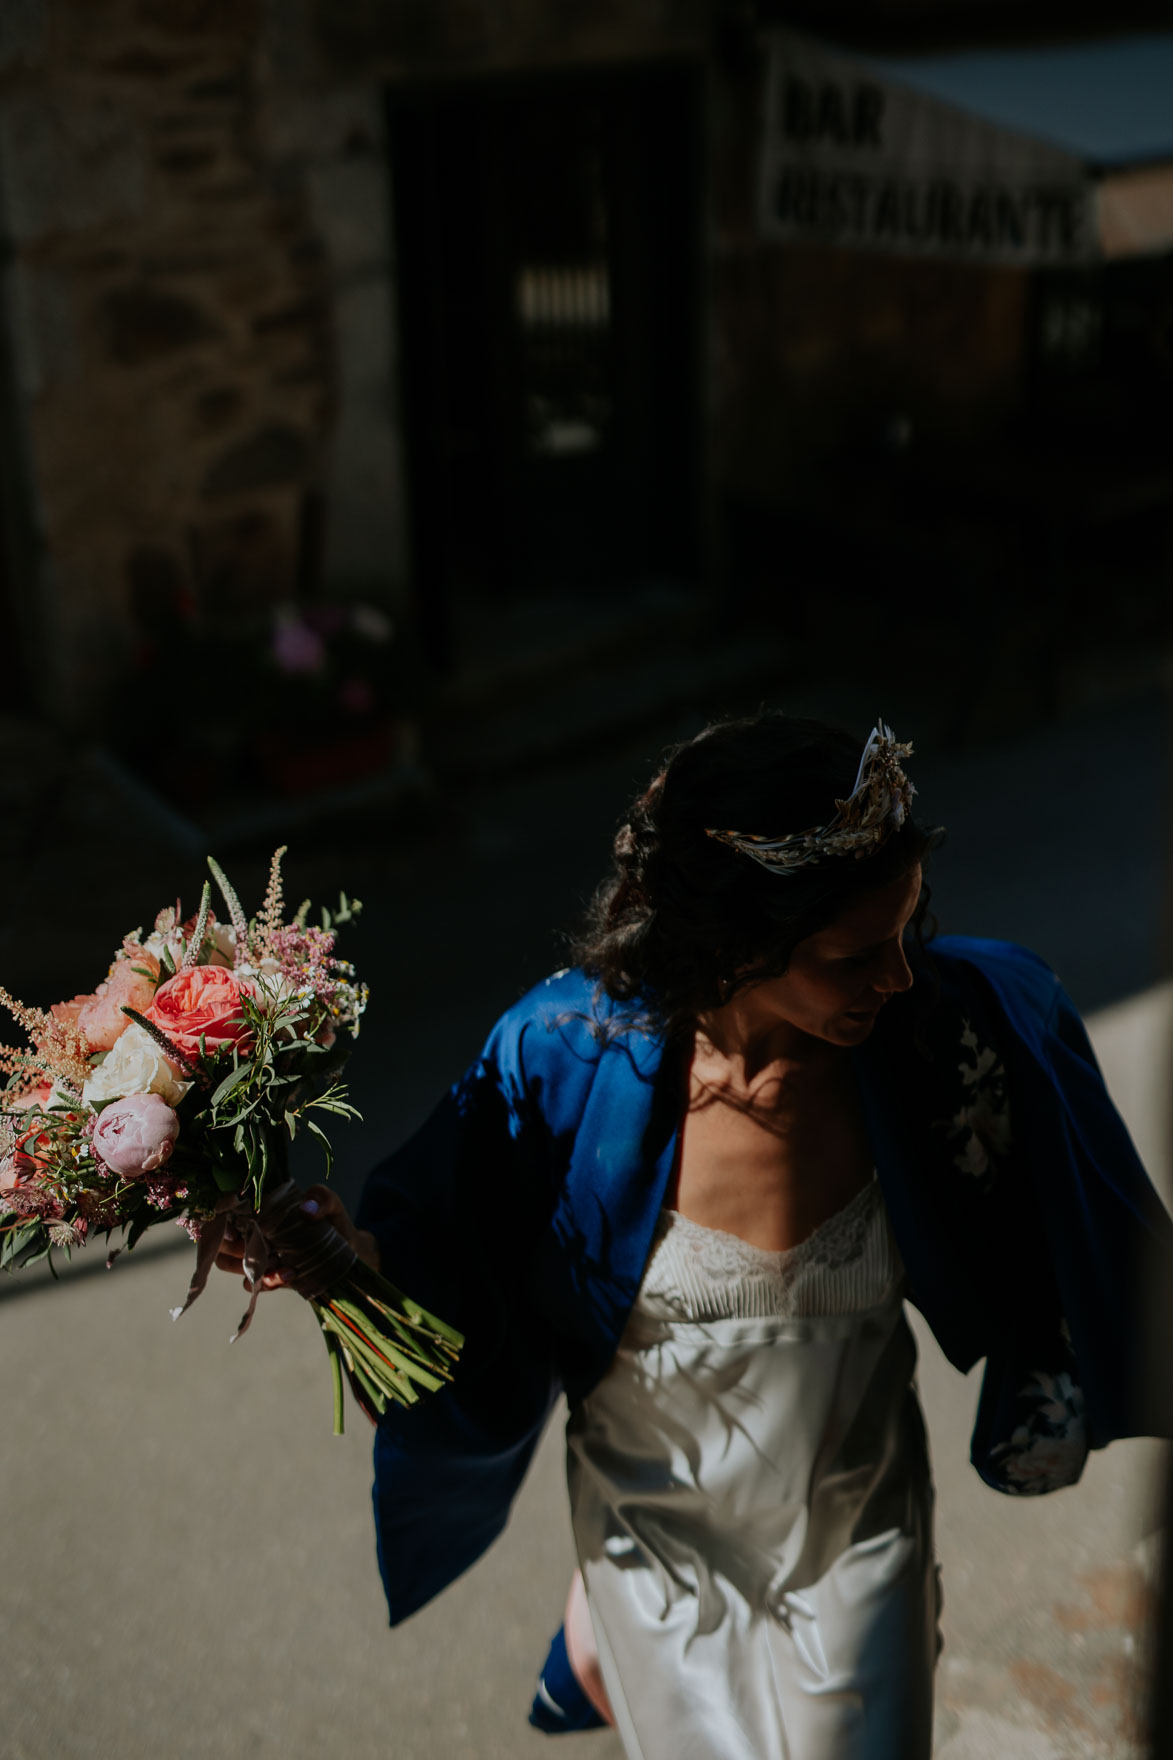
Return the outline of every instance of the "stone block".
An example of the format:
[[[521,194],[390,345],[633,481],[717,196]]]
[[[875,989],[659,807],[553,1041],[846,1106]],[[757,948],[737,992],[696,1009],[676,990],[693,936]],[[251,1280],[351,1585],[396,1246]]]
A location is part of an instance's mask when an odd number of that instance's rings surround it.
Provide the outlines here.
[[[312,168],[306,176],[312,214],[326,246],[333,275],[340,278],[388,264],[391,254],[391,190],[387,164],[383,158],[342,159]]]
[[[168,175],[184,178],[199,174],[216,166],[220,157],[219,148],[213,143],[200,144],[192,143],[167,148],[157,153],[156,162],[159,169]]]
[[[204,242],[192,249],[175,243],[169,248],[150,249],[141,254],[140,265],[143,275],[151,277],[180,277],[209,275],[231,269],[237,263],[239,253],[225,244]]]
[[[299,84],[311,80],[318,71],[318,59],[307,13],[306,0],[266,0],[264,14],[263,53],[273,77],[278,83]]]
[[[374,386],[380,396],[389,398],[395,358],[393,291],[386,276],[381,275],[338,289],[334,309],[334,332],[338,382],[343,401]]]
[[[43,60],[47,44],[47,6],[44,0],[5,0],[0,9],[0,72],[23,65],[35,64]]]
[[[261,0],[139,0],[135,10],[136,21],[140,26],[172,36],[188,37],[204,43],[210,38],[252,41],[260,25]]]
[[[306,164],[329,164],[340,158],[359,158],[364,152],[379,158],[384,152],[384,128],[381,84],[373,83],[336,86],[322,92],[282,91],[275,94],[266,116],[267,150],[271,158],[291,160]]]
[[[328,514],[323,568],[326,584],[344,584],[351,590],[374,592],[403,611],[407,585],[405,489],[400,448],[385,405],[381,410],[343,412],[332,433],[327,470]]]
[[[284,514],[256,507],[234,517],[195,527],[190,536],[193,575],[202,609],[208,617],[248,617],[249,613],[262,613],[268,606],[296,597],[298,561],[296,541],[297,500],[291,497],[289,507]]]
[[[245,395],[237,386],[218,386],[203,392],[197,401],[196,414],[198,424],[203,431],[210,433],[219,432],[233,422],[244,408]]]
[[[57,232],[74,232],[139,215],[144,209],[147,184],[147,157],[143,134],[136,121],[119,106],[58,89],[49,94],[13,93],[0,106],[0,169],[3,175],[7,231],[16,243]]]
[[[271,423],[220,454],[209,467],[203,480],[203,495],[211,499],[296,483],[304,476],[311,457],[310,445],[305,434],[283,423]]]
[[[247,70],[244,66],[234,66],[218,73],[189,83],[183,90],[184,99],[196,104],[208,104],[218,107],[240,108],[245,104],[250,94]]]
[[[188,297],[145,286],[128,286],[110,291],[99,301],[97,310],[109,358],[121,365],[134,366],[160,359],[220,337],[222,330],[206,309]]]
[[[100,73],[123,80],[155,82],[169,78],[178,71],[182,71],[188,57],[185,49],[161,51],[142,43],[133,43],[117,50],[99,62]]]
[[[274,372],[268,382],[276,389],[303,390],[313,386],[321,391],[324,381],[323,369],[320,360],[316,358],[298,361],[293,365]]]
[[[311,299],[281,305],[264,310],[254,317],[251,324],[252,332],[258,337],[310,331],[323,328],[328,317],[323,302]]]
[[[80,361],[72,291],[66,278],[57,271],[17,260],[6,273],[6,301],[18,390],[29,400],[37,399],[57,382],[75,375]]]

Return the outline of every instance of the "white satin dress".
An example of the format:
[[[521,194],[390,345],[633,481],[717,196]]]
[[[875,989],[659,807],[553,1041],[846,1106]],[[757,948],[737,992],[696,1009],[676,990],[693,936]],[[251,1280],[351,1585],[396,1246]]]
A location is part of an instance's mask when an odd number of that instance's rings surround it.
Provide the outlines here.
[[[928,1760],[940,1593],[932,1546],[932,1484],[923,1422],[914,1382],[916,1346],[903,1311],[904,1275],[876,1179],[797,1248],[774,1254],[665,1210],[634,1308],[611,1369],[572,1414],[567,1430],[569,1487],[574,1531],[605,1682],[628,1760]]]

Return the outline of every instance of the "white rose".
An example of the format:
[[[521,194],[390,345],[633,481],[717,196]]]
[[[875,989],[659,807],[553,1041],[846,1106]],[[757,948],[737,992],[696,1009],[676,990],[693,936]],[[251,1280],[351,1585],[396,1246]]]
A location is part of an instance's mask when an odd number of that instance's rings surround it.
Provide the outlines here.
[[[236,948],[236,932],[231,923],[223,923],[217,920],[209,925],[209,938],[212,944],[212,953],[209,963],[220,965],[230,969],[234,967]]]
[[[290,997],[296,993],[297,987],[284,973],[276,960],[266,955],[259,963],[244,962],[235,969],[238,979],[247,980],[253,988],[256,999],[265,1007],[272,1009],[283,1007]]]
[[[145,951],[161,962],[165,951],[170,953],[173,960],[182,960],[184,950],[181,936],[174,929],[164,933],[154,929],[141,944]]]
[[[190,1082],[180,1079],[174,1066],[146,1030],[133,1022],[120,1037],[102,1064],[93,1071],[83,1087],[83,1100],[89,1106],[139,1093],[155,1092],[170,1106],[177,1106],[191,1086]]]
[[[209,924],[207,938],[210,942],[212,951],[207,963],[231,969],[235,965],[236,933],[231,923],[222,923],[217,920]],[[171,929],[161,933],[157,928],[142,943],[143,949],[161,961],[166,950],[177,964],[181,962],[186,952],[186,945],[180,930]]]

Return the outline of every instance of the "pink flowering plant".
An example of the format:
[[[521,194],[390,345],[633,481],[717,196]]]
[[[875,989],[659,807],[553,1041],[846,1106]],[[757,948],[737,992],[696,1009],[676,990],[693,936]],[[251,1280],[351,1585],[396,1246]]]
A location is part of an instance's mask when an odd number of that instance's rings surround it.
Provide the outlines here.
[[[343,1380],[372,1421],[392,1402],[410,1404],[450,1379],[462,1338],[358,1259],[352,1246],[329,1225],[308,1215],[287,1169],[287,1145],[302,1129],[320,1141],[330,1168],[331,1148],[324,1120],[356,1117],[339,1076],[367,1004],[367,989],[335,951],[338,930],[356,918],[362,906],[346,898],[311,924],[309,901],[287,918],[281,876],[283,849],[275,852],[263,906],[251,921],[219,865],[208,859],[227,913],[218,921],[205,883],[198,912],[185,922],[179,906],[161,911],[150,934],[130,933],[95,991],[43,1011],[25,1006],[0,987],[0,999],[28,1036],[25,1046],[0,1047],[0,1068],[9,1078],[0,1098],[0,1267],[11,1269],[84,1245],[97,1233],[123,1232],[128,1249],[155,1223],[178,1222],[197,1244],[196,1267],[178,1317],[199,1296],[229,1228],[242,1239],[249,1304],[236,1336],[249,1326],[265,1276],[276,1272],[308,1299],[325,1336],[333,1376],[335,1432],[343,1430]]]

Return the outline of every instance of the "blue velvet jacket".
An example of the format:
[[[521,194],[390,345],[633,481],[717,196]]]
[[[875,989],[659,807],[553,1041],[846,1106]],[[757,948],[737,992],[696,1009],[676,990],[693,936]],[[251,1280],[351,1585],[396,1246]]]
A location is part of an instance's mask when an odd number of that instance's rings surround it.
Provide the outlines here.
[[[552,1406],[563,1390],[572,1406],[607,1372],[639,1285],[670,1176],[685,1102],[684,1051],[638,1028],[606,1033],[612,1007],[580,972],[564,972],[542,983],[497,1021],[481,1055],[414,1137],[371,1173],[357,1219],[378,1237],[387,1275],[468,1335],[454,1386],[380,1422],[376,1443],[375,1511],[380,1564],[393,1624],[408,1616],[474,1562],[501,1530]],[[954,937],[936,940],[919,960],[914,988],[889,1002],[865,1044],[852,1054],[879,1176],[914,1302],[959,1370],[987,1359],[970,1456],[987,1483],[1010,1493],[1048,1491],[1079,1477],[1088,1449],[1125,1435],[1167,1432],[1154,1377],[1143,1373],[1145,1274],[1173,1267],[1173,1227],[1107,1094],[1080,1018],[1048,966],[1015,945]]]

